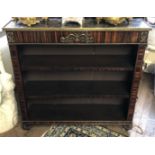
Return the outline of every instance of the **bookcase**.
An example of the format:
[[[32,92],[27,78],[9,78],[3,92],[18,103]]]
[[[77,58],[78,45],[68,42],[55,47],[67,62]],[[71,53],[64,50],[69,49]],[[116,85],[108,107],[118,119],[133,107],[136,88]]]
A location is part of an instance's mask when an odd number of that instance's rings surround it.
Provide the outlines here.
[[[130,124],[132,121],[137,95],[138,88],[142,70],[143,58],[147,41],[148,33],[150,29],[143,21],[133,21],[129,26],[119,27],[93,27],[89,28],[83,27],[78,28],[64,27],[48,27],[43,25],[29,28],[30,27],[21,26],[17,25],[14,21],[10,21],[4,28],[7,35],[10,51],[13,65],[16,85],[17,98],[22,117],[23,128],[30,126],[28,125],[47,124],[58,122],[68,123],[75,122],[84,123],[90,122],[121,124]]]

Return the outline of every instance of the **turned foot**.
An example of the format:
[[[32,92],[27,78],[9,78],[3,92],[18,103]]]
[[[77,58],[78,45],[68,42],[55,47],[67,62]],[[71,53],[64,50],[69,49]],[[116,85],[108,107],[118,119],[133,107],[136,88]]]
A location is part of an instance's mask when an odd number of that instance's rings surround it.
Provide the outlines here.
[[[27,123],[23,123],[22,126],[23,129],[26,130],[30,130],[32,126],[31,125]]]

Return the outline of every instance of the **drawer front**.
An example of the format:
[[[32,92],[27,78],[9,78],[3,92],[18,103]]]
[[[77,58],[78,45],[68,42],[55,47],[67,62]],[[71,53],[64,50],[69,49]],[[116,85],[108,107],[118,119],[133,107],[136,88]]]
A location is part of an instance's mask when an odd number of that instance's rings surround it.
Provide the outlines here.
[[[144,31],[15,31],[11,32],[7,32],[7,36],[9,44],[10,43],[60,43],[64,44],[69,43],[145,43],[147,42],[148,32]]]

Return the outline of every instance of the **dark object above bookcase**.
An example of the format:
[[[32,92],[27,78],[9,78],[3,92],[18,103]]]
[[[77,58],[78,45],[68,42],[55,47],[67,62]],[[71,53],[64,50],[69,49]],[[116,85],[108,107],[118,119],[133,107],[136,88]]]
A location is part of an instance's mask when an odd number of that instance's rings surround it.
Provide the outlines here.
[[[17,25],[12,20],[3,28],[6,32],[8,40],[14,71],[16,86],[17,97],[22,117],[23,128],[25,128],[30,125],[39,124],[45,124],[55,122],[96,122],[120,124],[130,124],[132,121],[137,95],[139,83],[141,76],[143,59],[145,48],[147,44],[147,39],[150,28],[142,21],[137,22],[127,26],[111,27],[91,27],[73,28],[40,26],[26,27]]]

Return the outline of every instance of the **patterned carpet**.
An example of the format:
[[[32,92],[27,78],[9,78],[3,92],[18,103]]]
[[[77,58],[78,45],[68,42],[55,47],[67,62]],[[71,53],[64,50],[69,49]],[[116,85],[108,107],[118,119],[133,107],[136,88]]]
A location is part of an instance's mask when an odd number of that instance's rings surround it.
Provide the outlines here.
[[[64,125],[58,124],[60,125],[52,125],[50,129],[43,134],[43,137],[127,137],[128,135],[129,126],[111,126],[93,125]]]

